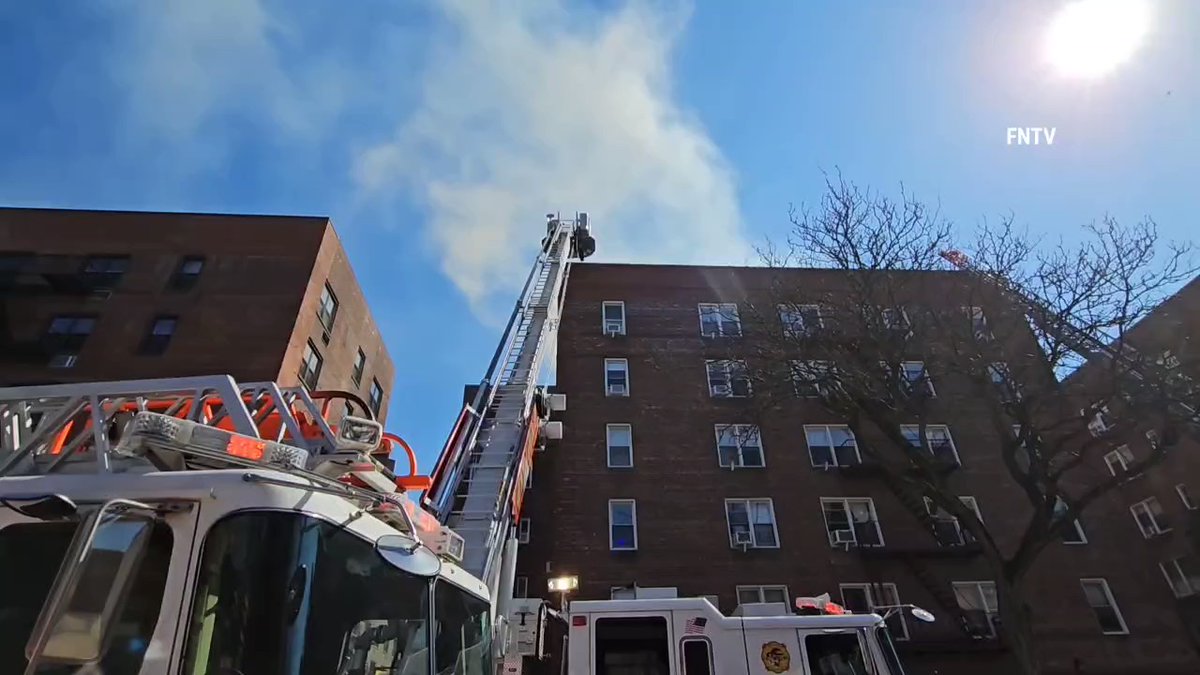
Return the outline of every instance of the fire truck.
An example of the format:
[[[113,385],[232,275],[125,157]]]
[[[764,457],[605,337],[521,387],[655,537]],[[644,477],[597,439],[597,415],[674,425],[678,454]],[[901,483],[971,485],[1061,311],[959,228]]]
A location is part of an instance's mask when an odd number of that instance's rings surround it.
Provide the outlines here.
[[[523,491],[536,451],[564,434],[553,413],[566,409],[565,395],[548,391],[539,378],[555,340],[570,266],[596,250],[586,213],[567,218],[549,216],[542,246],[486,374],[457,418],[432,472],[420,474],[414,453],[401,437],[386,432],[357,395],[214,376],[3,388],[0,394],[0,673],[7,675],[426,675],[518,673],[548,653],[546,626],[559,620],[568,636],[560,658],[567,673],[899,675],[902,671],[882,616],[847,613],[823,597],[797,600],[796,606],[748,606],[740,616],[724,616],[705,598],[559,601],[512,597]],[[915,607],[895,607],[925,620],[933,618]]]

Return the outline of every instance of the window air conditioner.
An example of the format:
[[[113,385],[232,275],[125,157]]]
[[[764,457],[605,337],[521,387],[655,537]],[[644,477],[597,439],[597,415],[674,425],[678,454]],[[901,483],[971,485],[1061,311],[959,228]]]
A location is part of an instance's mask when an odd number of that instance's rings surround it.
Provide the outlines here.
[[[727,384],[712,385],[712,392],[713,396],[732,396],[732,387]]]
[[[748,531],[738,531],[734,533],[734,540],[735,546],[740,547],[744,550],[752,545],[752,534]]]
[[[834,532],[834,545],[848,548],[856,544],[856,540],[854,532],[851,530],[838,530]]]
[[[627,391],[625,384],[609,384],[607,390],[609,395],[622,396],[626,395]]]
[[[624,333],[622,321],[615,321],[611,320],[605,322],[605,333],[611,337],[615,337]]]

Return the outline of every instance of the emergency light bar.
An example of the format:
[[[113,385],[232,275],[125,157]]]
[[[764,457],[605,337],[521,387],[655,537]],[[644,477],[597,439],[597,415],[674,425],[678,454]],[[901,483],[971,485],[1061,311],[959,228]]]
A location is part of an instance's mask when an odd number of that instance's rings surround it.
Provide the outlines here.
[[[306,469],[310,454],[303,449],[281,443],[256,438],[157,413],[141,412],[135,416],[114,451],[120,456],[155,459],[147,456],[147,450],[181,453],[218,461],[234,458],[269,465]]]

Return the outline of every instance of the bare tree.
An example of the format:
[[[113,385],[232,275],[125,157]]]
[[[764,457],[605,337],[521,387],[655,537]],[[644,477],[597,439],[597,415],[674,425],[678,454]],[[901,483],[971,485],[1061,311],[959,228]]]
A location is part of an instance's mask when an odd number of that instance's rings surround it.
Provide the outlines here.
[[[757,414],[770,415],[796,397],[811,397],[847,424],[853,435],[817,459],[833,468],[878,471],[897,497],[940,538],[947,536],[944,524],[952,517],[981,552],[995,580],[1003,635],[1025,674],[1039,672],[1025,588],[1031,568],[1046,546],[1073,533],[1077,517],[1101,495],[1159,462],[1185,426],[1196,424],[1188,388],[1165,384],[1159,368],[1124,346],[1125,332],[1195,270],[1187,262],[1189,247],[1160,244],[1153,221],[1126,227],[1109,218],[1090,227],[1082,244],[1044,247],[1013,226],[1011,217],[980,227],[966,246],[957,245],[952,228],[935,210],[903,193],[897,201],[843,182],[827,180],[827,192],[817,208],[791,211],[791,232],[785,244],[762,249],[763,263],[778,270],[768,297],[753,298],[740,320],[758,335],[747,361]],[[959,460],[941,423],[949,401],[988,422],[995,445],[971,450],[996,453],[1028,504],[1025,528],[1016,542],[996,536],[948,483]],[[1113,447],[1113,434],[1150,431],[1158,440],[1115,477],[1094,467]],[[1063,380],[1089,359],[1088,376]]]

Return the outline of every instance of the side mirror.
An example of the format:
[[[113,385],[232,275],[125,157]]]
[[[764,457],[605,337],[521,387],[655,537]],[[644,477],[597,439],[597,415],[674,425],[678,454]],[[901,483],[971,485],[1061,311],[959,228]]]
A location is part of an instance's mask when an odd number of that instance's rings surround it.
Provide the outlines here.
[[[442,564],[441,560],[436,553],[416,539],[400,534],[381,536],[376,542],[375,548],[378,554],[391,566],[419,577],[434,577],[440,572]]]
[[[155,520],[153,507],[126,500],[111,500],[91,515],[79,529],[55,581],[52,592],[39,617],[25,650],[31,666],[42,660],[57,663],[86,663],[98,661],[104,655],[115,619],[119,616],[138,568],[144,556]]]

